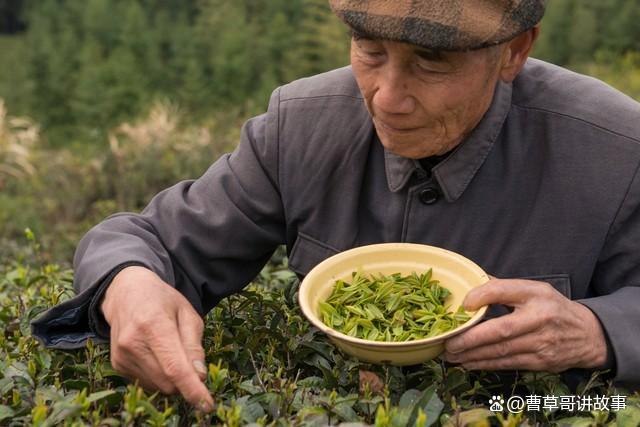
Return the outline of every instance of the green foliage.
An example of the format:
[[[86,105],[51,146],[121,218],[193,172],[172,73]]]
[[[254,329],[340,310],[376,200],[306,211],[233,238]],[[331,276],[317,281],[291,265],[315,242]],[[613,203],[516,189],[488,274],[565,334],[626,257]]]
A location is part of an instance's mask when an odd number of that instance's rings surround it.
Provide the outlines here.
[[[344,64],[349,55],[350,39],[348,28],[338,21],[327,6],[327,0],[302,0],[302,15],[300,21],[300,27],[295,31],[294,38],[295,44],[289,49],[283,51],[289,53],[283,60],[296,65],[282,76],[287,80],[291,80],[299,76],[306,76],[315,74],[325,71],[330,68],[335,68]]]
[[[91,0],[85,1],[43,0],[26,3],[24,14],[27,30],[23,35],[0,38],[0,61],[11,66],[0,69],[0,93],[14,113],[32,117],[39,123],[49,144],[56,147],[68,147],[75,144],[104,146],[110,130],[121,122],[145,115],[153,103],[168,101],[188,113],[191,121],[197,124],[219,111],[235,108],[244,116],[262,111],[271,91],[279,84],[347,64],[349,45],[348,29],[331,13],[326,0],[187,0]],[[602,53],[616,59],[640,50],[640,7],[635,0],[550,0],[534,56],[559,64],[581,69],[592,63],[603,66]]]
[[[577,70],[600,79],[610,84],[636,100],[640,100],[640,51],[626,53],[623,57],[602,52],[597,56],[597,61],[577,67]]]
[[[91,146],[80,149],[50,149],[38,136],[37,127],[27,120],[3,115],[0,102],[0,229],[0,258],[11,258],[15,252],[15,244],[25,227],[31,227],[42,237],[48,259],[69,263],[79,238],[93,225],[116,211],[134,211],[142,209],[156,193],[179,181],[198,177],[224,152],[232,149],[239,137],[240,121],[232,114],[218,114],[205,126],[185,125],[184,114],[174,106],[167,104],[156,104],[146,117],[127,123],[123,123],[110,132],[108,151]]]
[[[403,276],[399,273],[388,275],[365,275],[354,271],[350,281],[336,280],[334,289],[327,299],[320,303],[320,315],[326,325],[340,332],[353,337],[375,341],[407,341],[436,336],[451,330],[468,321],[470,317],[461,306],[454,313],[446,303],[451,293],[446,287],[442,287],[439,281],[432,278],[432,269],[418,275],[415,271],[409,275]]]
[[[95,0],[80,2],[44,0],[30,3],[25,13],[28,29],[18,40],[1,60],[16,59],[20,73],[0,73],[0,96],[9,97],[10,105],[25,110],[41,124],[50,143],[55,146],[68,146],[71,139],[100,144],[104,141],[110,128],[125,120],[142,115],[150,105],[159,100],[171,100],[196,118],[204,118],[213,111],[240,105],[253,111],[256,100],[263,106],[273,88],[289,80],[344,65],[348,63],[348,38],[344,26],[330,11],[325,0],[281,0],[268,2],[216,0],[185,1]],[[14,81],[20,79],[21,94],[8,81]]]
[[[29,112],[27,95],[31,90],[27,76],[28,72],[27,65],[27,60],[24,37],[0,35],[0,61],[4,64],[12,64],[9,66],[4,66],[0,67],[0,98],[4,98],[13,115],[31,115]]]
[[[533,55],[560,65],[573,65],[592,61],[595,57],[597,52],[607,52],[618,57],[629,52],[638,52],[640,48],[640,28],[638,24],[640,17],[640,7],[636,0],[549,0],[545,16],[541,24],[541,35]]]
[[[34,167],[31,160],[31,149],[38,139],[38,127],[29,120],[24,118],[8,117],[4,102],[0,98],[0,192],[5,186],[7,180],[20,178],[32,175],[35,171]]]
[[[85,349],[65,352],[44,350],[29,335],[28,322],[41,311],[71,296],[71,271],[53,262],[68,264],[77,241],[88,228],[113,211],[141,209],[155,193],[179,180],[199,176],[222,152],[231,149],[238,140],[240,123],[250,112],[263,111],[269,93],[277,84],[347,64],[349,43],[345,28],[329,11],[325,0],[128,0],[43,0],[27,2],[25,35],[0,38],[0,67],[0,95],[5,97],[12,114],[29,115],[36,121],[16,121],[7,115],[0,138],[0,166],[10,164],[12,173],[2,175],[0,198],[0,425],[291,425],[320,425],[346,423],[353,425],[551,425],[637,425],[640,418],[640,397],[636,394],[620,413],[587,413],[539,412],[514,415],[489,412],[487,400],[501,390],[501,377],[485,372],[472,372],[436,361],[409,368],[371,366],[346,357],[303,319],[296,303],[297,286],[280,251],[245,293],[227,298],[208,316],[204,340],[209,364],[208,387],[215,393],[216,411],[208,415],[194,413],[180,398],[148,393],[118,375],[110,366],[108,348],[89,345]],[[640,28],[635,0],[551,0],[536,55],[596,76],[640,100]],[[567,386],[554,374],[528,374],[518,377],[513,387],[540,394],[568,392]],[[596,378],[580,386],[579,392],[598,394],[624,393]],[[32,227],[41,244],[28,232],[29,246],[23,246],[21,236],[25,227]],[[42,133],[28,134],[22,131],[39,128]]]
[[[26,234],[28,243],[16,261],[0,265],[0,336],[0,425],[58,425],[160,426],[197,425],[295,425],[302,426],[335,425],[396,427],[413,426],[500,425],[504,426],[547,425],[636,425],[640,415],[640,395],[629,396],[626,409],[619,412],[534,412],[515,415],[488,411],[487,399],[501,390],[500,378],[494,374],[469,371],[437,361],[406,368],[365,364],[344,355],[304,319],[297,304],[297,282],[286,266],[286,259],[279,250],[253,284],[244,293],[226,298],[208,315],[205,323],[204,346],[209,367],[206,383],[215,398],[215,411],[209,415],[195,412],[179,397],[146,392],[117,374],[109,364],[109,348],[88,343],[85,348],[73,351],[52,351],[44,349],[29,334],[29,321],[45,309],[70,297],[72,272],[42,261],[38,241],[30,230]],[[528,373],[516,379],[513,387],[542,395],[569,392],[557,375]],[[581,386],[577,392],[592,395],[626,393],[601,382],[597,375],[590,382]]]

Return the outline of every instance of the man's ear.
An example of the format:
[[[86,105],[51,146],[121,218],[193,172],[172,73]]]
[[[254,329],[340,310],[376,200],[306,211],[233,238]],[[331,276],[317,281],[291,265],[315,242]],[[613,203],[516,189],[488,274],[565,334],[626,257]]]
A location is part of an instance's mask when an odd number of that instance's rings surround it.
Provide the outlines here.
[[[503,52],[501,64],[500,75],[501,80],[508,83],[514,80],[524,65],[535,42],[539,34],[539,26],[536,26],[519,35],[507,43],[506,47]]]

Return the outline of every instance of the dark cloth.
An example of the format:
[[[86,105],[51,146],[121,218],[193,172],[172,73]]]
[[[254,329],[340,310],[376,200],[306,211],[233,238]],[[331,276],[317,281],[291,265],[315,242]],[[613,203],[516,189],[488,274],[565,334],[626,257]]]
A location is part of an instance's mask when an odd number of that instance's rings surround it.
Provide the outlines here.
[[[49,348],[73,349],[84,345],[88,339],[92,339],[95,343],[106,343],[110,337],[110,328],[99,307],[101,301],[108,286],[116,275],[125,268],[131,266],[145,266],[139,262],[124,262],[113,269],[100,281],[96,283],[93,287],[70,300],[51,308],[31,324],[32,333]],[[89,327],[79,331],[77,326],[85,324]]]
[[[403,42],[435,50],[460,51],[475,49],[494,45],[504,42],[529,29],[538,23],[544,15],[546,0],[456,0],[455,2],[422,0],[417,2],[413,0],[329,0],[332,10],[354,31],[368,37]]]
[[[448,152],[442,155],[436,155],[424,158],[418,160],[419,168],[416,172],[416,176],[420,179],[431,179],[432,173],[433,168],[439,164],[442,161],[448,157],[448,155],[452,152]]]
[[[222,298],[243,288],[262,268],[278,244],[286,243],[290,268],[301,276],[326,257],[353,247],[380,242],[414,242],[442,247],[469,257],[490,274],[502,278],[528,278],[549,283],[562,294],[589,307],[600,320],[610,340],[616,364],[616,382],[637,387],[640,383],[640,188],[640,105],[600,82],[536,60],[530,60],[513,84],[498,83],[491,107],[470,136],[432,170],[432,176],[419,178],[415,161],[384,151],[349,67],[285,85],[273,93],[267,113],[246,122],[239,146],[233,153],[221,157],[199,180],[182,182],[158,194],[141,214],[118,213],[95,227],[81,240],[75,256],[75,286],[80,296],[64,304],[47,329],[48,337],[35,333],[38,338],[54,346],[78,346],[92,331],[88,322],[89,302],[102,281],[115,267],[127,262],[142,263],[181,292],[202,315]],[[42,320],[35,321],[34,332],[41,329]],[[67,317],[73,310],[86,314]]]

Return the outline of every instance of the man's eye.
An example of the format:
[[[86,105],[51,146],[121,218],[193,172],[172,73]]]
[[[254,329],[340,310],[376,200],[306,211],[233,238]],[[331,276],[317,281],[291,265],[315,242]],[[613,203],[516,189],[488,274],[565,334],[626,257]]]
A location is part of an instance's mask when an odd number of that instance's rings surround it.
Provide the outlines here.
[[[381,48],[380,44],[375,41],[370,40],[366,39],[361,40],[357,41],[358,50],[364,55],[371,58],[378,58],[384,55],[384,49]]]
[[[359,57],[363,62],[371,65],[375,65],[380,63],[384,61],[385,57],[385,53],[383,50],[367,48],[360,48],[359,51]]]
[[[445,74],[448,72],[447,71],[446,67],[436,64],[429,62],[428,63],[424,61],[417,61],[416,65],[417,65],[418,69],[422,72],[430,74]]]
[[[369,50],[363,50],[363,53],[368,56],[376,58],[380,57],[385,54],[381,51]]]

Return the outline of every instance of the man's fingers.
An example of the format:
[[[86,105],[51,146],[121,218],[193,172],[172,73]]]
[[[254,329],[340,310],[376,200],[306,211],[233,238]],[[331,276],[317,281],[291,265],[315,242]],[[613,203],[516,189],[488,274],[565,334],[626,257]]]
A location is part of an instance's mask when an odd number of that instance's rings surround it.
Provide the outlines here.
[[[191,364],[202,381],[206,380],[207,370],[204,361],[205,357],[202,345],[202,336],[204,327],[202,319],[195,311],[189,307],[178,310],[178,328],[182,344],[188,359]]]
[[[201,344],[203,326],[202,321],[184,296],[153,272],[141,267],[127,267],[116,275],[106,292],[102,308],[111,328],[112,360],[116,369],[137,380],[146,387],[159,389],[164,392],[174,393],[176,389],[192,404],[198,408],[209,411],[213,409],[213,400],[206,387],[201,380],[204,362],[204,354]],[[183,325],[181,332],[178,328],[181,321]]]
[[[150,391],[160,391],[165,394],[174,394],[177,390],[175,386],[165,376],[157,360],[151,351],[141,341],[137,342],[120,342],[112,341],[111,352],[111,359],[112,365],[115,369],[126,377],[133,380],[137,380],[142,387]]]
[[[549,367],[543,364],[543,362],[533,354],[518,354],[510,357],[491,359],[464,363],[463,365],[466,369],[473,370],[511,370],[520,369],[536,371],[545,370],[552,372],[558,372],[562,371],[556,367]]]
[[[528,333],[538,328],[538,323],[535,317],[524,315],[521,313],[515,312],[507,315],[485,321],[466,331],[449,339],[445,343],[446,351],[450,353],[457,353],[484,346],[507,341]]]
[[[164,327],[157,328],[158,333],[151,337],[151,344],[152,350],[162,368],[164,374],[177,388],[186,400],[196,407],[209,412],[213,407],[213,400],[208,390],[201,380],[187,354],[180,343],[182,342],[177,328],[173,323],[169,323]]]
[[[154,392],[159,391],[164,394],[168,395],[172,395],[176,393],[177,389],[164,375],[159,365],[155,359],[152,364],[145,360],[144,365],[141,365],[136,362],[135,358],[131,358],[130,362],[132,367],[132,372],[125,375],[132,380],[137,381],[140,386],[149,392]]]
[[[470,362],[500,358],[504,358],[518,354],[533,353],[537,352],[539,344],[535,337],[526,333],[511,339],[485,345],[466,351],[455,353],[446,352],[444,356],[447,361],[454,363],[466,363]]]
[[[547,285],[542,283],[528,280],[508,279],[491,279],[490,281],[470,291],[463,302],[464,308],[469,311],[474,311],[485,305],[496,304],[501,304],[516,307],[522,305],[531,297],[538,294],[542,289],[546,290]]]

